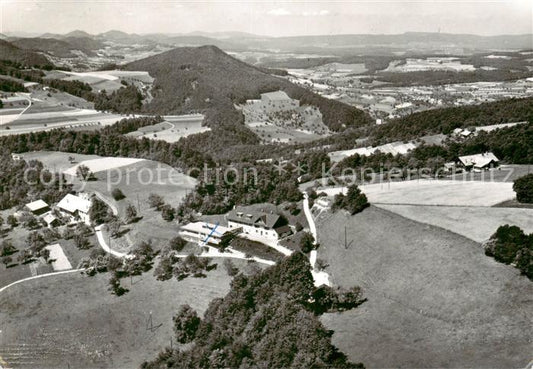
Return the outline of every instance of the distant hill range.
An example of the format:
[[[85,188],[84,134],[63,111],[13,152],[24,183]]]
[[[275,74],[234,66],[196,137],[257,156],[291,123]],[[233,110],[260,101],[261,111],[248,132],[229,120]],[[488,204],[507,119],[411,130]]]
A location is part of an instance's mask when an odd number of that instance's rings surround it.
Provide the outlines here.
[[[261,43],[262,47],[274,47],[284,50],[290,50],[306,48],[328,49],[362,47],[381,47],[426,49],[441,48],[462,48],[476,50],[505,49],[530,49],[533,44],[533,34],[516,35],[484,36],[460,34],[409,32],[404,34],[386,35],[373,35],[369,34],[353,35],[301,36],[264,39]]]
[[[75,51],[80,51],[89,56],[97,55],[95,51],[103,47],[103,43],[91,38],[83,37],[74,37],[70,36],[59,39],[53,38],[26,38],[12,39],[11,43],[21,49],[43,52],[59,58],[71,58],[76,57]]]
[[[145,111],[160,114],[182,113],[196,111],[205,112],[208,125],[229,124],[243,121],[242,115],[234,109],[234,104],[244,102],[248,99],[259,98],[261,93],[279,90],[285,91],[291,98],[300,100],[302,104],[314,105],[320,109],[325,124],[332,130],[339,131],[348,126],[359,126],[370,123],[369,116],[356,108],[337,101],[326,99],[280,77],[269,74],[268,70],[247,64],[227,54],[215,46],[178,48],[128,64],[124,68],[128,70],[137,70],[148,71],[155,79],[153,87],[153,100],[145,106]]]
[[[9,42],[4,40],[0,40],[0,60],[20,63],[26,66],[47,66],[51,65],[50,61],[43,55],[30,50],[26,50],[18,47]]]
[[[227,50],[254,49],[272,49],[291,52],[298,51],[304,52],[309,51],[322,52],[320,51],[335,50],[340,53],[344,49],[372,48],[385,50],[389,49],[398,50],[415,49],[420,51],[427,50],[446,50],[463,49],[467,52],[472,51],[531,49],[533,44],[533,34],[513,35],[481,36],[477,35],[422,32],[408,32],[401,34],[360,34],[275,37],[262,36],[241,32],[195,32],[184,34],[130,34],[116,30],[110,31],[96,35],[91,35],[83,31],[76,30],[65,35],[45,34],[40,37],[62,39],[67,37],[88,38],[104,41],[110,41],[124,43],[162,43],[174,45],[184,45],[188,42],[192,45],[214,45]]]
[[[76,30],[64,35],[46,33],[39,38],[53,38],[61,40],[68,38],[82,38],[126,44],[164,44],[176,46],[191,46],[214,45],[225,50],[233,51],[254,50],[275,50],[287,52],[312,52],[322,54],[333,53],[337,54],[352,53],[357,50],[369,53],[393,51],[404,51],[415,50],[421,52],[425,51],[457,53],[469,53],[492,50],[506,50],[531,49],[533,44],[533,34],[513,35],[484,36],[465,34],[410,32],[389,35],[377,34],[318,35],[314,36],[274,37],[256,35],[242,32],[194,32],[183,34],[166,34],[162,33],[144,34],[131,34],[117,30],[113,30],[95,35],[90,34],[84,31]]]

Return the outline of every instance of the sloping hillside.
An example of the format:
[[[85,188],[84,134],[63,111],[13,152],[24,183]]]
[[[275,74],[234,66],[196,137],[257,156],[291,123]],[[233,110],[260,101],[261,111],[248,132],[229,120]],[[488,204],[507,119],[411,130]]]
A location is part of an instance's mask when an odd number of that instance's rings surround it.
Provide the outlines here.
[[[406,368],[524,368],[531,359],[533,333],[524,327],[529,326],[533,317],[533,284],[515,268],[501,264],[486,256],[481,245],[443,229],[415,222],[373,206],[354,216],[348,216],[342,213],[330,214],[318,223],[320,247],[317,254],[326,261],[334,283],[342,286],[361,285],[368,301],[356,310],[323,316],[322,321],[328,329],[334,330],[333,341],[350,359],[364,362],[369,368],[401,367]],[[349,246],[345,249],[344,228]]]
[[[242,115],[235,110],[233,103],[241,103],[248,99],[259,98],[261,93],[277,90],[284,90],[291,98],[299,99],[301,103],[317,106],[323,115],[324,123],[332,130],[339,131],[348,126],[359,126],[369,123],[369,119],[365,113],[355,108],[339,102],[326,99],[305,89],[295,85],[286,80],[269,74],[262,70],[231,57],[215,46],[204,46],[196,48],[192,47],[179,48],[128,64],[125,68],[129,70],[139,70],[148,71],[155,79],[153,90],[154,99],[145,108],[147,112],[162,114],[202,111],[206,113],[208,124],[242,122]]]
[[[26,50],[21,49],[9,42],[0,39],[0,60],[15,62],[20,63],[27,66],[39,66],[52,65],[45,56],[39,54],[32,51]]]

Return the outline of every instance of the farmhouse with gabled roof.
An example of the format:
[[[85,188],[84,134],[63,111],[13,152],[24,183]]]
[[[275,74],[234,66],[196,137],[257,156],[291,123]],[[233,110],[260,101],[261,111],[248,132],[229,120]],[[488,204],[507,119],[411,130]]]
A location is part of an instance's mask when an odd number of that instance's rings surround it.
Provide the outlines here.
[[[459,164],[461,164],[464,168],[469,170],[472,169],[476,170],[476,171],[488,169],[488,168],[497,166],[500,160],[491,152],[486,152],[486,153],[464,156],[458,157]]]
[[[68,194],[56,205],[64,214],[73,218],[78,219],[88,224],[90,223],[89,212],[91,205],[91,201],[88,200],[81,197],[70,194]]]
[[[261,242],[276,242],[283,237],[291,234],[291,230],[285,218],[284,218],[278,214],[270,212],[246,210],[242,208],[237,208],[231,211],[230,211],[227,217],[228,223],[228,228],[233,229],[242,228],[242,236]]]

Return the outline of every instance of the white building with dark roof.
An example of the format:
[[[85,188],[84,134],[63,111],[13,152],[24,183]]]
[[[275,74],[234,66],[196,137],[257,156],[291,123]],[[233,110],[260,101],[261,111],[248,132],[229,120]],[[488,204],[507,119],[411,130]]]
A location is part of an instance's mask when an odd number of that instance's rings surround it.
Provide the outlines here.
[[[486,153],[464,156],[459,157],[458,160],[459,162],[464,168],[469,170],[472,169],[476,171],[485,170],[498,165],[499,160],[491,151]]]
[[[278,214],[259,211],[253,211],[240,208],[236,208],[229,213],[227,217],[228,223],[228,228],[233,229],[242,228],[241,236],[256,241],[269,244],[272,243],[276,243],[281,238],[291,234],[292,232],[286,220]]]
[[[61,212],[67,216],[69,216],[75,220],[80,220],[86,223],[86,224],[90,224],[89,210],[92,202],[79,196],[76,196],[71,194],[67,194],[57,205],[57,207]]]

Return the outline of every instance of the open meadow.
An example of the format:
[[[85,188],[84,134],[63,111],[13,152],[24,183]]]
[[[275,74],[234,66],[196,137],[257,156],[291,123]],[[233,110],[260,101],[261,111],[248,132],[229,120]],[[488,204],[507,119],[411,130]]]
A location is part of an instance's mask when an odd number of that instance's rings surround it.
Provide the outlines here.
[[[164,116],[165,121],[154,125],[146,126],[140,128],[136,131],[128,133],[127,136],[141,138],[143,137],[155,140],[160,140],[172,143],[190,135],[210,131],[209,127],[203,125],[204,116],[200,114],[190,114],[192,115],[172,116]]]
[[[151,271],[133,278],[133,286],[128,278],[121,283],[130,291],[119,298],[108,291],[109,273],[101,274],[91,277],[74,273],[37,279],[13,286],[0,294],[0,357],[13,368],[138,368],[143,361],[154,357],[157,352],[170,345],[170,340],[173,335],[172,317],[181,304],[188,304],[202,314],[212,299],[224,296],[229,290],[230,278],[220,263],[215,270],[208,272],[206,278],[188,278],[179,282],[174,278],[167,281],[157,281]],[[153,319],[150,325],[150,313]]]
[[[373,206],[354,216],[349,216],[345,213],[326,214],[318,220],[319,256],[330,265],[326,270],[331,276],[334,284],[347,287],[357,285],[361,286],[368,301],[352,311],[324,315],[321,319],[328,329],[334,330],[333,343],[354,362],[363,362],[369,368],[411,367],[416,368],[455,368],[459,367],[480,368],[497,368],[526,367],[533,351],[533,334],[529,327],[533,318],[533,284],[513,267],[501,264],[486,256],[480,244],[443,229],[419,223]],[[346,228],[348,245],[345,249],[344,232]]]
[[[424,223],[443,228],[461,235],[477,242],[483,242],[489,239],[499,226],[507,224],[517,226],[523,229],[527,233],[533,233],[533,209],[527,209],[496,207],[468,207],[444,206],[392,205],[380,204],[377,207],[396,213],[406,218],[419,222]]]
[[[412,180],[397,182],[386,182],[362,185],[360,189],[368,198],[369,202],[377,204],[402,204],[444,206],[468,206],[489,207],[515,198],[515,193],[512,189],[512,182],[494,182],[439,180]],[[317,192],[325,192],[329,197],[341,192],[346,193],[346,187],[317,188]]]
[[[104,90],[107,92],[113,92],[123,87],[121,80],[130,83],[137,83],[151,85],[154,79],[147,72],[141,71],[127,71],[115,70],[103,71],[77,72],[55,70],[47,72],[45,79],[57,79],[69,81],[78,81],[89,84],[95,93]]]

